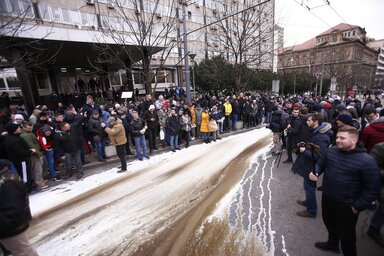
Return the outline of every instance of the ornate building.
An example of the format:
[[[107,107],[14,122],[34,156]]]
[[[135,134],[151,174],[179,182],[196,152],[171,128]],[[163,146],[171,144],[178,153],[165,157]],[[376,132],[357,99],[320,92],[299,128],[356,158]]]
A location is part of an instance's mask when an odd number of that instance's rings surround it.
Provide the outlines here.
[[[347,88],[362,89],[371,87],[372,83],[374,79],[378,53],[377,50],[370,48],[368,42],[372,40],[366,36],[366,31],[361,27],[343,23],[338,25],[299,45],[288,47],[279,52],[278,69],[279,72],[289,72],[306,73],[312,75],[317,79],[328,78],[336,78],[337,84],[335,91],[337,93],[346,93]]]

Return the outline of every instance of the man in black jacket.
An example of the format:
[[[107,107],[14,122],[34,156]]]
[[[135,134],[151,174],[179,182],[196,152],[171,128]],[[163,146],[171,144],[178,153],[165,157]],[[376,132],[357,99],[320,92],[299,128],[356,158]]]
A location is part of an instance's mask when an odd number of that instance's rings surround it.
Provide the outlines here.
[[[313,171],[314,165],[326,152],[330,144],[330,136],[332,133],[331,128],[333,127],[328,123],[323,122],[323,116],[319,113],[314,113],[308,117],[307,124],[311,131],[310,137],[308,141],[308,144],[300,146],[298,154],[292,169],[297,173],[304,178],[303,186],[305,193],[305,201],[297,200],[298,204],[306,206],[307,209],[303,211],[298,211],[296,214],[301,217],[316,217],[317,212],[316,191],[316,183],[310,180],[308,174]]]
[[[356,255],[356,238],[355,229],[358,218],[360,212],[368,208],[372,202],[377,198],[380,188],[380,176],[379,169],[376,162],[373,157],[366,153],[364,148],[358,148],[358,142],[359,135],[358,130],[352,127],[341,127],[337,133],[336,142],[337,147],[331,147],[316,165],[315,172],[309,174],[309,178],[314,181],[317,181],[319,175],[324,173],[323,184],[322,207],[322,215],[324,223],[328,231],[328,242],[317,242],[314,246],[320,249],[328,251],[339,252],[339,242],[341,242],[341,248],[344,255],[352,256]]]
[[[72,163],[74,160],[77,173],[76,179],[81,179],[83,175],[83,171],[79,147],[77,145],[77,139],[74,132],[69,123],[63,121],[60,125],[60,130],[56,132],[54,136],[54,146],[60,156],[61,160],[65,161],[66,171],[66,175],[63,179],[69,179],[72,175]]]
[[[12,255],[38,256],[37,252],[33,249],[28,240],[26,233],[31,219],[31,215],[27,190],[23,182],[19,176],[10,172],[6,163],[2,162],[0,164],[0,243],[5,246],[7,250],[11,251]]]

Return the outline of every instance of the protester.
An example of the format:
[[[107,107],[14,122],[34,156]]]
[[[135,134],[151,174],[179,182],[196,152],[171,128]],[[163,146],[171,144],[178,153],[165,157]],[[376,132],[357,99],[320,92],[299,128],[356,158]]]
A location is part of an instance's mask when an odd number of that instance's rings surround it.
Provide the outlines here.
[[[148,156],[146,144],[145,137],[144,135],[148,127],[145,121],[139,115],[136,111],[132,111],[132,120],[129,127],[130,127],[130,133],[131,133],[135,143],[136,155],[137,159],[141,161],[143,161],[143,157],[147,159],[151,158]]]
[[[358,141],[359,134],[356,128],[350,127],[343,127],[338,130],[336,141],[336,147],[332,147],[327,151],[316,165],[315,170],[309,174],[310,180],[317,181],[319,175],[324,174],[323,182],[322,205],[322,215],[324,223],[328,231],[328,240],[325,242],[316,242],[315,247],[322,250],[335,252],[339,253],[339,243],[341,243],[341,250],[344,255],[352,256],[356,256],[356,235],[355,228],[360,212],[368,208],[372,202],[376,199],[379,193],[380,185],[380,174],[376,161],[359,146]]]
[[[121,169],[116,172],[123,172],[127,171],[127,166],[125,154],[125,145],[127,142],[127,140],[124,127],[121,120],[112,116],[108,118],[107,122],[109,125],[109,127],[105,128],[105,132],[108,134],[110,142],[114,145],[115,145],[116,149],[117,156],[119,157],[121,164]]]

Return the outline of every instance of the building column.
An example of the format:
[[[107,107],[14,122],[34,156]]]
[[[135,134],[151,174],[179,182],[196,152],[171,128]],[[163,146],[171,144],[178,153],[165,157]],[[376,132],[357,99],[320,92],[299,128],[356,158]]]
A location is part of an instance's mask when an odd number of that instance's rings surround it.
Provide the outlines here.
[[[48,68],[48,74],[49,78],[52,91],[59,95],[60,93],[58,89],[56,77],[56,75],[54,71],[54,68],[51,64]]]

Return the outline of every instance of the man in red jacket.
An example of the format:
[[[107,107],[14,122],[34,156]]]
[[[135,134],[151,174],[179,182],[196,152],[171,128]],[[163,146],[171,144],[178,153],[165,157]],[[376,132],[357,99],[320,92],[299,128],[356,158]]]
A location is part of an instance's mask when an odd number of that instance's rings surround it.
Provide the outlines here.
[[[373,121],[363,129],[363,132],[360,139],[364,144],[366,148],[368,153],[370,152],[374,145],[384,141],[384,110],[381,110],[379,118],[378,118]]]

